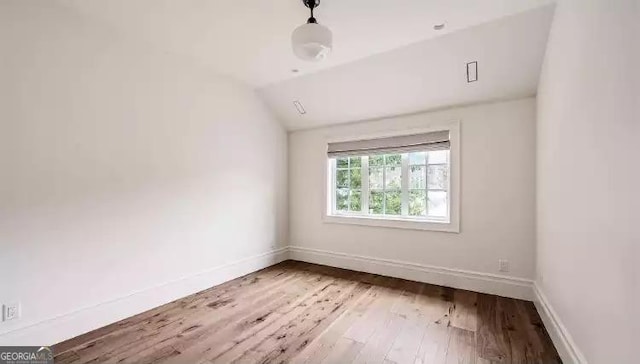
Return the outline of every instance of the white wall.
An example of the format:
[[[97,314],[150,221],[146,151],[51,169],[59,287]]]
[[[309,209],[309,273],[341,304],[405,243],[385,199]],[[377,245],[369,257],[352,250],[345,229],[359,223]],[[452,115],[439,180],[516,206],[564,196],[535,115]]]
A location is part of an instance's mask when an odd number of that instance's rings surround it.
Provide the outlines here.
[[[204,281],[192,286],[175,281],[236,261],[287,245],[287,135],[249,88],[232,80],[211,74],[167,53],[156,52],[141,43],[127,43],[105,29],[45,0],[35,1],[4,0],[0,2],[0,263],[0,303],[22,302],[22,319],[0,324],[0,343],[50,344],[159,304],[221,281],[214,275],[198,276]],[[97,307],[107,311],[86,317],[81,324],[53,330],[49,324]],[[120,312],[109,311],[111,302],[141,291],[154,297],[145,302],[130,303]],[[155,292],[150,292],[168,282],[176,283]]]
[[[591,363],[638,363],[637,345],[640,335],[638,331],[638,290],[640,227],[638,217],[640,137],[638,113],[631,110],[640,103],[640,90],[632,75],[639,70],[632,53],[640,42],[640,35],[634,27],[638,22],[638,2],[633,0],[561,0],[557,6],[538,93],[537,156],[537,284],[566,334],[564,340],[576,350],[565,355],[565,361],[587,361]]]
[[[493,274],[498,274],[498,259],[508,259],[511,264],[510,276],[531,279],[534,275],[535,141],[535,98],[526,98],[513,101],[485,104],[401,117],[294,132],[289,134],[290,210],[290,242],[293,246],[463,270]],[[425,127],[432,123],[455,121],[461,121],[461,230],[460,234],[323,223],[322,219],[324,174],[327,140],[344,135],[367,135],[381,132]]]

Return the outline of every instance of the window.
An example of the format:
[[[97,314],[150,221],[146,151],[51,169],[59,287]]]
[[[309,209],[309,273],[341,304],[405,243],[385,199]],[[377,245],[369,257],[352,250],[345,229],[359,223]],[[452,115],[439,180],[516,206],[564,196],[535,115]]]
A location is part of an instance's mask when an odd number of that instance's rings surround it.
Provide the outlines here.
[[[337,214],[345,214],[390,216],[447,221],[449,214],[448,198],[449,180],[449,150],[429,151],[395,154],[383,154],[366,156],[340,157],[331,160],[335,177],[332,183],[335,194],[332,213]]]
[[[346,222],[379,226],[404,227],[432,230],[457,231],[457,212],[452,202],[457,199],[452,190],[452,141],[457,142],[457,135],[451,139],[450,130],[402,136],[334,143],[328,144],[327,217],[341,219],[334,222]],[[390,222],[409,222],[404,225]],[[382,224],[373,221],[387,221]]]
[[[353,212],[362,212],[362,157],[348,157],[342,158],[336,162],[335,177],[335,201],[336,211]]]

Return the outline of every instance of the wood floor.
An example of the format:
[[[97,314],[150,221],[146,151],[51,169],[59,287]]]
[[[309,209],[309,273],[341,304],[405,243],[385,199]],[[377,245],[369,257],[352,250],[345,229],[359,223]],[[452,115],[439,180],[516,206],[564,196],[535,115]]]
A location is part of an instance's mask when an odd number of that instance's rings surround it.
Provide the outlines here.
[[[120,362],[143,363],[304,363],[530,363],[559,363],[560,359],[532,303],[523,301],[363,273],[292,261],[287,261],[187,297],[108,326],[55,345],[55,363]]]

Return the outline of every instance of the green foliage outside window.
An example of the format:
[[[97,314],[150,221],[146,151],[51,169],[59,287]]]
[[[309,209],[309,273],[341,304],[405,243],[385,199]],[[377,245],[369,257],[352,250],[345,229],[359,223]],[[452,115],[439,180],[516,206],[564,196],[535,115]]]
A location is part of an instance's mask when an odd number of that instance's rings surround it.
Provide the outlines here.
[[[391,192],[385,192],[385,214],[390,215],[401,215],[401,191],[393,191]]]
[[[382,155],[374,155],[369,157],[369,166],[383,166],[384,164],[384,156]]]
[[[342,212],[362,212],[363,197],[368,205],[368,210],[364,214],[383,215],[403,215],[403,193],[405,201],[405,215],[417,217],[446,217],[448,213],[449,151],[409,152],[405,157],[407,165],[403,167],[403,154],[370,155],[365,161],[360,157],[348,157],[336,159],[335,180],[335,210]],[[368,195],[363,194],[363,178],[368,184]],[[368,174],[363,176],[363,165],[368,168]],[[404,176],[403,171],[409,175]]]
[[[422,216],[426,215],[426,192],[423,190],[414,190],[410,191],[409,198],[409,215],[414,216]]]
[[[370,213],[375,214],[383,214],[384,212],[384,192],[379,192],[372,191],[370,194],[369,205]]]
[[[362,180],[360,167],[355,167],[357,168],[350,169],[350,188],[353,190],[359,190],[361,187]]]
[[[389,166],[394,165],[400,165],[401,163],[402,157],[401,159],[401,154],[393,154],[389,155],[385,155],[385,165]]]
[[[361,211],[361,198],[362,194],[361,190],[362,178],[361,170],[362,166],[361,157],[348,157],[346,158],[338,158],[336,161],[336,210],[347,212],[352,211],[357,212]]]
[[[350,211],[361,211],[361,192],[359,191],[352,191],[350,194]]]

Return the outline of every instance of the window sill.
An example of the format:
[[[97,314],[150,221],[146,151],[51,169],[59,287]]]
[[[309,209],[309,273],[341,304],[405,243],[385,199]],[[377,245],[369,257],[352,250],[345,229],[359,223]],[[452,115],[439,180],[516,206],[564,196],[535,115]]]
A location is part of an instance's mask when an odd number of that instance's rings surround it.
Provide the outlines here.
[[[445,222],[418,220],[414,220],[398,218],[388,217],[352,216],[354,215],[327,215],[325,214],[323,219],[325,223],[350,224],[367,226],[393,228],[430,231],[455,233],[459,233],[459,227],[451,222]]]

